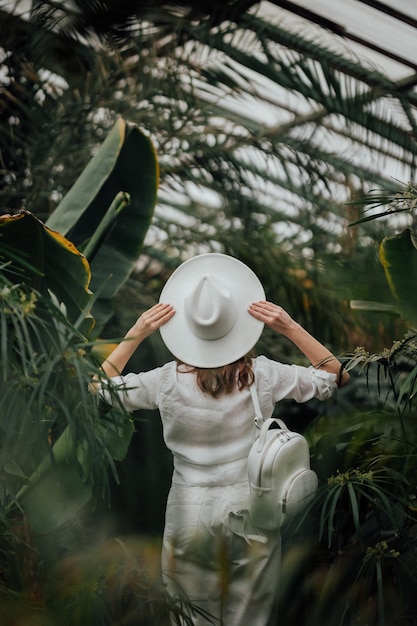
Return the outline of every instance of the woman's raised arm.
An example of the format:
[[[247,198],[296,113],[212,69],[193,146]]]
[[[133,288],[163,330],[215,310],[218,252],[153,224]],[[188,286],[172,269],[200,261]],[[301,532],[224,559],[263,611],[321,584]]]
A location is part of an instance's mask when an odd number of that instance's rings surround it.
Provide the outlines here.
[[[329,350],[309,333],[298,323],[280,306],[270,302],[264,301],[260,301],[251,304],[248,310],[251,315],[264,323],[270,328],[286,337],[294,343],[297,347],[309,360],[313,366],[318,369],[322,369],[337,375],[338,386],[342,386],[346,384],[350,378],[348,373],[344,371],[341,363]]]
[[[145,338],[152,334],[156,330],[171,319],[175,313],[174,309],[171,305],[158,303],[146,311],[140,316],[121,342],[112,352],[101,365],[101,367],[105,374],[110,377],[120,375],[123,369],[135,351]]]

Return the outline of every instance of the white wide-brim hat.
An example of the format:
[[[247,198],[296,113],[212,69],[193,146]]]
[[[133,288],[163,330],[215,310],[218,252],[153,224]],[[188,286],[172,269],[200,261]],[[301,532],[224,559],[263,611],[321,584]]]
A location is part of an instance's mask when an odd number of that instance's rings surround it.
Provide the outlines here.
[[[218,253],[208,253],[191,258],[178,267],[169,278],[160,295],[160,302],[171,304],[177,313],[160,329],[161,336],[169,351],[179,360],[194,367],[211,368],[220,367],[238,360],[252,349],[261,335],[264,324],[249,314],[248,308],[251,303],[265,299],[265,293],[261,283],[253,271],[241,261],[230,256]]]

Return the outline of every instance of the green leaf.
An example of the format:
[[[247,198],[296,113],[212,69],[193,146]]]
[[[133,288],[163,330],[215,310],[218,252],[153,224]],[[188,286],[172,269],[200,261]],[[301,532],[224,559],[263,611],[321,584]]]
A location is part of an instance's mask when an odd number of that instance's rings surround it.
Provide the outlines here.
[[[113,226],[118,216],[130,203],[130,199],[127,193],[120,192],[115,198],[92,236],[86,244],[81,247],[83,253],[89,260],[91,262],[105,239],[108,233]]]
[[[347,487],[349,495],[352,511],[352,515],[354,523],[355,529],[359,536],[360,532],[360,524],[359,511],[358,502],[354,487],[351,481],[347,481]]]
[[[412,369],[401,383],[399,391],[396,405],[398,409],[399,409],[404,401],[410,402],[414,399],[417,389],[417,366]]]
[[[397,213],[401,212],[408,211],[408,209],[389,209],[380,213],[370,215],[366,217],[360,219],[353,222],[349,223],[349,227],[351,227],[371,221],[384,217],[392,215],[393,213]],[[352,204],[353,205],[354,203],[349,203]]]
[[[349,303],[350,308],[354,310],[361,310],[373,312],[380,312],[389,313],[395,316],[399,315],[398,309],[393,305],[380,302],[361,300],[351,300]]]
[[[409,229],[407,229],[397,235],[384,238],[380,244],[379,257],[384,268],[387,281],[391,291],[397,302],[402,317],[413,324],[417,324],[417,251],[412,242]]]
[[[53,531],[76,517],[82,508],[92,497],[92,490],[91,486],[83,482],[80,475],[79,469],[75,463],[57,465],[37,479],[28,489],[19,501],[29,523],[31,532],[35,536],[41,536]]]
[[[0,470],[0,481],[3,481],[8,487],[13,486],[20,486],[29,483],[29,479],[25,474],[19,465],[13,459],[9,459]]]
[[[340,496],[342,492],[343,488],[340,484],[334,490],[333,488],[329,494],[329,499],[332,498],[331,505],[328,514],[327,526],[328,532],[328,547],[330,547],[332,542],[332,538],[335,530],[334,525],[336,511]]]
[[[137,127],[119,118],[97,153],[88,164],[47,222],[48,226],[57,230],[65,235],[81,249],[91,241],[98,229],[100,230],[100,246],[94,248],[94,256],[91,261],[92,279],[92,290],[104,285],[103,291],[94,307],[94,314],[102,320],[107,314],[106,309],[108,302],[118,291],[133,270],[141,251],[143,241],[151,221],[156,200],[159,171],[156,153],[151,142]],[[108,224],[106,213],[118,195],[119,206],[113,214],[113,218]],[[126,201],[127,194],[130,199],[130,205]],[[126,194],[120,199],[119,192]],[[92,251],[86,248],[89,255]]]
[[[17,493],[16,498],[24,511],[34,535],[43,534],[51,531],[73,518],[92,497],[92,487],[84,482],[74,456],[74,445],[69,428],[67,426],[52,448],[50,453],[43,460],[30,478],[30,484],[26,485]]]
[[[91,301],[92,295],[89,289],[91,275],[88,261],[76,248],[71,242],[59,233],[47,228],[41,221],[28,211],[22,211],[13,216],[8,215],[0,216],[0,255],[2,259],[11,261],[4,272],[11,282],[28,284],[34,289],[45,295],[51,292],[55,295],[58,301],[64,303],[69,320],[74,322]],[[84,324],[84,332],[92,326],[92,317]],[[10,255],[10,250],[16,250],[22,259],[17,255]]]
[[[112,421],[103,418],[97,428],[102,438],[104,446],[108,449],[113,459],[120,461],[126,456],[134,431],[134,424],[132,419],[127,421],[122,415],[120,421],[113,415]]]
[[[91,469],[91,460],[86,453],[87,449],[83,442],[75,442],[68,426],[52,447],[50,454],[46,455],[33,474],[27,482],[16,495],[16,499],[24,511],[34,535],[44,534],[75,518],[83,506],[92,499],[93,490],[88,480]],[[103,446],[103,454],[107,455],[110,465],[113,459],[122,460],[126,454],[134,431],[133,421],[124,419],[121,415],[112,419],[103,419],[96,425],[96,434],[101,439]]]

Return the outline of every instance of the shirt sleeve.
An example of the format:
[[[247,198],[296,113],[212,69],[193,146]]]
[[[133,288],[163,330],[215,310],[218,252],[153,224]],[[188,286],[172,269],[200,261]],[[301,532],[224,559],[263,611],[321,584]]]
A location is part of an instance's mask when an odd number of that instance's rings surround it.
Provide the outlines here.
[[[162,368],[157,368],[147,372],[137,373],[131,373],[121,376],[113,377],[107,380],[102,380],[99,386],[99,396],[106,402],[111,405],[120,402],[125,409],[130,412],[140,409],[155,409],[159,407],[160,386],[161,372]]]
[[[313,398],[324,400],[330,398],[337,386],[336,379],[336,375],[323,370],[318,370],[312,367],[308,367],[284,364],[270,360],[265,357],[258,357],[257,362],[257,370],[259,367],[259,373],[267,378],[269,384],[272,392],[272,399],[274,403],[284,399],[292,399],[300,403],[305,402]]]

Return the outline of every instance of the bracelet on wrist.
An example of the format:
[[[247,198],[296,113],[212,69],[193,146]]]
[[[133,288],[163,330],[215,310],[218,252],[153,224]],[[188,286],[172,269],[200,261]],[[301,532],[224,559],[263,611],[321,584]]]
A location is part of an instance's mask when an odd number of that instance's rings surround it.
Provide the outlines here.
[[[315,369],[319,369],[331,361],[336,360],[337,360],[335,356],[331,355],[331,356],[326,357],[320,361],[316,364],[312,364]]]

